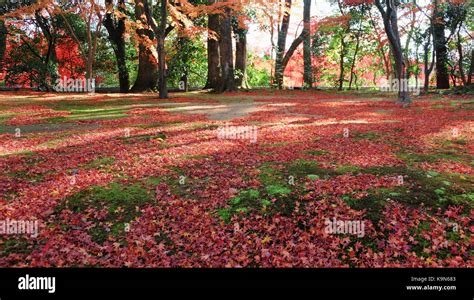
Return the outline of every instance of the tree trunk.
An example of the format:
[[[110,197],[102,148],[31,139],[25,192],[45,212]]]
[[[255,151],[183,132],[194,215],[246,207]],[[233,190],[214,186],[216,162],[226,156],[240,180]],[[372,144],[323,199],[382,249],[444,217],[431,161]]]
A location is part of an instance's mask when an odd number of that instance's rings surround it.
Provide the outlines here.
[[[158,46],[159,68],[159,98],[161,99],[168,98],[168,94],[166,78],[166,74],[165,47],[166,27],[167,19],[167,0],[161,0],[160,15],[160,23],[158,41]]]
[[[305,36],[305,32],[303,30],[300,35],[293,41],[288,50],[285,54],[282,61],[281,66],[282,71],[284,72],[289,61],[296,50],[299,46],[304,40]]]
[[[106,0],[107,11],[105,16],[104,23],[109,35],[109,39],[112,45],[116,59],[118,71],[120,90],[121,93],[125,93],[129,91],[130,86],[129,77],[129,73],[126,64],[126,60],[125,39],[124,35],[126,30],[125,25],[126,17],[121,17],[117,19],[114,13],[113,0]],[[125,5],[124,0],[119,0],[118,4],[118,9],[123,13],[122,9]]]
[[[59,77],[57,67],[56,43],[56,39],[53,33],[54,28],[52,24],[50,24],[48,20],[40,14],[39,10],[35,10],[35,19],[43,34],[45,38],[48,43],[48,49],[46,55],[43,60],[44,68],[44,72],[40,73],[40,78],[38,84],[41,89],[50,90],[52,85],[56,80]],[[54,64],[55,68],[52,72],[48,72],[50,63]]]
[[[313,82],[311,56],[311,47],[310,22],[311,0],[304,0],[303,20],[304,26],[305,37],[303,43],[303,49],[304,71],[304,86],[308,88],[312,88]]]
[[[189,47],[188,47],[191,43],[190,37],[186,36],[180,36],[178,37],[177,46],[177,51],[182,54],[178,56],[181,60],[181,64],[183,67],[179,70],[181,73],[179,85],[179,90],[182,91],[187,92],[189,88],[188,79],[189,75],[190,63],[190,57],[191,53],[189,53]]]
[[[148,9],[148,5],[147,0],[136,0],[135,11],[136,18],[140,21],[140,27],[137,28],[136,32],[138,37],[139,47],[139,65],[137,78],[134,85],[131,90],[133,92],[140,92],[157,90],[156,89],[158,78],[158,56],[156,48],[155,37],[154,31],[150,27],[148,22],[151,22],[147,18],[145,9]]]
[[[355,48],[351,66],[350,74],[349,89],[350,90],[351,90],[353,81],[355,76],[355,64],[357,56],[359,50],[360,42],[360,38],[359,33],[360,35],[360,28],[358,34],[357,32],[356,41],[356,46]]]
[[[470,85],[474,84],[472,80],[472,78],[474,71],[474,49],[472,49],[471,52],[471,59],[469,71],[467,82],[469,86]]]
[[[245,30],[238,30],[236,33],[236,55],[235,59],[236,79],[235,83],[238,88],[248,88],[247,79],[246,69],[247,63],[247,39]]]
[[[210,34],[219,34],[219,14],[210,14],[208,17],[208,27],[207,50],[207,62],[208,66],[207,81],[205,87],[207,89],[212,89],[216,90],[218,87],[220,79],[220,65],[219,44],[218,40]],[[215,3],[215,0],[211,0],[207,3],[211,4]]]
[[[340,92],[343,88],[344,78],[344,59],[346,50],[346,46],[344,38],[344,32],[341,36],[341,47],[340,52],[339,71],[339,84],[338,89]]]
[[[292,3],[292,0],[285,0],[284,17],[283,15],[281,26],[278,32],[278,37],[276,53],[275,66],[275,80],[277,85],[279,89],[282,89],[284,72],[283,61],[285,50],[286,42],[288,31],[290,20],[290,11]]]
[[[349,33],[351,29],[349,23],[347,27],[341,31],[341,46],[340,50],[339,73],[339,84],[338,89],[340,92],[343,88],[344,80],[344,60],[346,53],[346,48],[345,35]],[[338,1],[338,7],[340,12],[342,16],[346,16],[343,10],[341,1]]]
[[[462,28],[460,27],[457,34],[457,38],[456,45],[458,52],[459,60],[458,58],[459,71],[462,82],[465,87],[467,84],[467,79],[465,76],[463,64],[464,57],[463,54],[462,43],[461,36],[459,30]]]
[[[380,12],[382,16],[384,27],[386,33],[391,47],[395,62],[395,68],[396,74],[399,84],[398,98],[398,102],[399,102],[405,105],[411,101],[409,97],[407,88],[404,83],[406,83],[406,76],[404,59],[401,44],[398,25],[397,7],[400,3],[395,0],[385,0],[385,4],[386,8],[384,8],[379,0],[375,0],[375,4]]]
[[[225,12],[220,15],[220,29],[219,50],[220,54],[221,76],[219,85],[217,89],[218,92],[231,91],[235,90],[234,70],[233,59],[232,30],[231,21],[231,13],[230,8],[225,8]]]
[[[6,50],[6,41],[7,33],[7,28],[5,25],[4,21],[0,21],[0,62],[2,61]],[[0,72],[2,71],[0,67]],[[2,65],[3,67],[3,64]]]
[[[429,89],[429,81],[430,75],[434,67],[435,57],[435,53],[433,50],[432,55],[432,59],[430,65],[428,66],[429,53],[429,49],[432,44],[431,42],[431,38],[433,34],[432,29],[433,28],[429,28],[427,31],[428,40],[427,41],[424,45],[424,92],[427,93]]]
[[[434,10],[434,40],[436,56],[436,85],[437,89],[449,89],[450,86],[449,81],[449,75],[447,66],[448,58],[448,53],[446,44],[445,31],[445,18],[444,13],[438,6],[438,1],[435,1]]]

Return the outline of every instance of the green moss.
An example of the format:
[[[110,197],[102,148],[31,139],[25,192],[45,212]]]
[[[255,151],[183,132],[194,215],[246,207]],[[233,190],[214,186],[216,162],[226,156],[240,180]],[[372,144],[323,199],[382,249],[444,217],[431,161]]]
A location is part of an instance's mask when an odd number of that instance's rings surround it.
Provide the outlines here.
[[[153,122],[153,123],[137,125],[136,127],[142,128],[145,129],[160,127],[166,127],[183,123],[182,121],[170,121],[168,122]]]
[[[319,175],[312,174],[308,174],[310,175],[307,175],[307,179],[308,177],[311,181],[312,180],[320,179]]]
[[[219,128],[219,125],[213,124],[209,124],[205,122],[195,122],[191,124],[191,129],[195,130],[199,129],[204,130],[214,130]]]
[[[268,195],[275,196],[286,195],[291,193],[291,190],[288,188],[284,186],[276,185],[271,185],[266,187],[266,192],[267,190]]]
[[[360,171],[360,168],[356,166],[350,165],[340,165],[342,166],[338,166],[336,170],[339,174],[356,173]]]
[[[468,142],[462,139],[457,139],[453,140],[438,140],[436,148],[432,149],[432,153],[427,154],[425,153],[419,153],[412,151],[406,151],[397,153],[397,157],[406,162],[410,166],[416,163],[421,163],[426,162],[431,163],[435,163],[440,160],[446,160],[468,164],[472,163],[472,155],[466,152],[465,146]]]
[[[6,175],[30,182],[30,183],[34,183],[42,181],[45,176],[54,172],[55,171],[49,170],[48,170],[43,173],[32,173],[27,170],[18,170],[20,171],[10,172],[6,174]]]
[[[232,210],[229,208],[224,208],[222,209],[218,209],[217,212],[219,216],[225,223],[229,223],[231,219],[232,215]]]
[[[134,135],[127,137],[122,137],[119,139],[125,140],[127,144],[133,144],[139,141],[143,141],[160,140],[164,140],[166,139],[166,135],[163,133],[159,133],[157,134],[148,134],[138,135]]]
[[[103,243],[110,236],[119,236],[124,234],[125,224],[130,222],[134,219],[139,216],[139,208],[151,203],[155,202],[153,193],[145,189],[142,185],[138,184],[124,186],[118,183],[112,183],[107,186],[94,186],[66,198],[64,202],[56,208],[57,212],[67,209],[77,213],[83,213],[90,208],[98,210],[106,208],[108,213],[105,221],[96,222],[96,226],[89,229],[88,232],[96,243]],[[105,223],[111,224],[109,227]]]
[[[366,210],[365,218],[366,218],[372,221],[374,225],[377,225],[379,221],[383,218],[383,211],[390,193],[392,191],[382,188],[371,190],[367,196],[360,199],[355,199],[350,196],[352,195],[344,195],[341,197],[348,205],[350,207],[356,210]]]
[[[115,162],[115,158],[113,157],[101,157],[96,159],[95,159],[86,165],[85,168],[90,169],[97,169],[101,168],[105,166],[109,166],[113,164]]]
[[[450,205],[454,204],[461,205],[468,207],[473,207],[472,195],[474,191],[472,178],[461,175],[442,173],[431,171],[426,172],[421,170],[408,168],[403,166],[397,167],[378,167],[363,169],[360,172],[374,174],[378,176],[403,176],[404,180],[403,185],[387,189],[375,189],[369,190],[369,196],[365,197],[370,201],[383,201],[387,199],[391,199],[399,202],[418,207],[421,203],[433,207],[445,208]]]
[[[352,137],[356,140],[360,140],[364,139],[371,140],[375,140],[379,138],[380,137],[378,133],[374,132],[366,132],[352,131],[351,133]]]
[[[0,124],[4,124],[5,123],[10,119],[14,117],[18,113],[0,113]],[[0,133],[4,133],[7,132],[2,129],[4,128],[0,128]]]
[[[319,166],[318,162],[314,161],[300,160],[296,160],[290,164],[287,168],[287,172],[289,176],[292,176],[302,178],[306,177],[308,175],[317,175],[322,178],[326,178],[338,175],[338,172],[334,170],[323,168]]]
[[[284,180],[284,176],[280,168],[278,168],[278,165],[271,163],[268,162],[263,164],[258,168],[260,172],[259,177],[259,181],[264,185],[270,185],[276,182],[283,182]]]
[[[321,150],[317,149],[319,150],[311,150],[305,151],[305,153],[311,155],[315,156],[319,156],[324,155],[328,153],[328,151],[322,150]]]
[[[2,237],[3,241],[2,250],[2,255],[15,254],[27,254],[31,253],[32,249],[29,242],[28,242],[27,238],[21,237],[19,238],[11,236],[12,237],[4,236],[6,237]]]
[[[246,214],[250,212],[259,212],[265,215],[268,214],[280,213],[284,215],[290,215],[294,208],[294,203],[295,199],[292,198],[291,191],[289,188],[282,186],[272,185],[259,190],[251,189],[241,191],[238,196],[233,197],[228,200],[228,206],[217,210],[217,215],[226,223],[230,222],[233,215]],[[270,199],[274,199],[274,201],[268,200]]]

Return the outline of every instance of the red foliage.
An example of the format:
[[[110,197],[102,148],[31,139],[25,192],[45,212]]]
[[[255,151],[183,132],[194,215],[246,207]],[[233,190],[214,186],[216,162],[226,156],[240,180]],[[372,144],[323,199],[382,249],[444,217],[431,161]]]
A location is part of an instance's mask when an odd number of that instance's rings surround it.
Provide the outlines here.
[[[257,210],[235,213],[227,224],[216,214],[216,210],[229,206],[228,200],[237,195],[239,190],[265,188],[261,180],[261,166],[270,163],[281,166],[302,159],[313,161],[326,170],[336,170],[341,164],[362,167],[405,166],[395,154],[403,148],[430,152],[433,144],[441,135],[447,137],[454,125],[467,142],[466,151],[472,155],[471,111],[459,109],[436,109],[432,100],[422,98],[409,108],[402,108],[389,101],[369,101],[350,96],[308,92],[278,93],[259,92],[263,110],[232,121],[235,125],[259,124],[258,143],[253,144],[238,140],[217,140],[216,125],[223,125],[226,121],[210,121],[202,115],[171,114],[134,98],[129,99],[130,110],[125,118],[110,120],[90,120],[78,121],[74,130],[68,129],[58,132],[30,133],[19,139],[10,134],[0,134],[0,168],[4,171],[0,178],[0,219],[39,219],[41,228],[39,237],[21,242],[27,244],[27,252],[8,251],[0,256],[0,266],[38,267],[65,266],[144,267],[348,267],[460,267],[473,266],[470,254],[473,210],[457,204],[442,210],[421,206],[415,207],[387,199],[383,207],[376,212],[380,215],[380,222],[370,221],[367,210],[355,210],[342,197],[350,194],[356,202],[362,200],[372,188],[391,188],[399,183],[393,176],[356,173],[312,180],[301,178],[290,194],[294,208],[291,212],[270,214]],[[130,231],[121,236],[109,235],[102,244],[92,238],[92,230],[112,227],[110,206],[88,207],[81,211],[64,208],[65,201],[71,196],[94,185],[105,186],[113,181],[126,185],[146,181],[150,176],[164,179],[158,184],[144,185],[155,201],[136,207],[136,215],[130,222]],[[364,220],[366,236],[361,239],[346,235],[328,234],[325,230],[324,220],[330,218],[345,220]],[[4,112],[31,116],[31,122],[59,113],[45,107],[57,100],[54,95],[45,94],[36,106],[16,107]],[[440,159],[437,167],[472,175],[472,168],[465,164]],[[178,192],[171,182],[178,179],[177,168],[191,182]],[[104,157],[112,157],[116,160],[110,166],[94,166],[90,163]],[[110,97],[87,99],[91,105],[113,103]],[[15,117],[9,123],[28,124],[28,118]],[[166,135],[166,140],[141,138],[159,133]],[[456,240],[449,236],[454,222],[458,228]],[[380,138],[359,138],[368,132],[376,132]],[[79,169],[75,177],[75,184],[71,184],[71,169]],[[351,131],[348,139],[340,135],[346,127]],[[128,127],[132,140],[124,139],[124,131]],[[199,102],[195,99],[180,98],[178,102]],[[281,197],[268,199],[279,206]],[[308,151],[325,150],[316,157]],[[24,155],[19,151],[31,151],[35,155]],[[12,173],[25,174],[12,180]],[[227,97],[242,97],[235,93],[229,93]],[[247,97],[257,95],[250,92]]]

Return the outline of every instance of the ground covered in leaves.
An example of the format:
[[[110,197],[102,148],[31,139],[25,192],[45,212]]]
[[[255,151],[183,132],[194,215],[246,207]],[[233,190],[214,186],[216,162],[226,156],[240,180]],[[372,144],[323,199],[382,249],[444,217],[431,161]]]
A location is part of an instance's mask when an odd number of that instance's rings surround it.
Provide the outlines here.
[[[3,235],[0,240],[0,266],[37,267],[69,266],[132,267],[402,267],[473,266],[474,145],[473,141],[474,101],[472,97],[431,95],[415,98],[411,107],[403,108],[395,104],[392,98],[379,94],[356,94],[294,91],[280,92],[258,92],[218,95],[198,93],[176,94],[167,100],[158,100],[155,95],[78,95],[1,93],[0,101],[0,220],[39,220],[39,236]],[[327,219],[364,221],[365,235],[330,234],[324,229]],[[257,126],[257,142],[218,138],[219,127],[226,126]]]

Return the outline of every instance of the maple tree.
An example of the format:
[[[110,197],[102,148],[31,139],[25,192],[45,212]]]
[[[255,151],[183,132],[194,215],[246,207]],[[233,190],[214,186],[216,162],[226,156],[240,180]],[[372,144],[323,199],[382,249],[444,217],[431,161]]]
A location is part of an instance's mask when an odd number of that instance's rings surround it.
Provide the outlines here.
[[[324,56],[320,56],[319,61],[314,61],[313,47],[316,35],[320,37],[332,31],[340,39],[337,80],[339,89],[351,89],[370,82],[364,77],[370,77],[373,84],[379,84],[381,72],[389,81],[392,76],[400,80],[414,78],[417,87],[419,78],[424,79],[424,91],[428,91],[431,80],[436,79],[437,88],[445,88],[451,84],[467,86],[471,84],[473,67],[472,50],[468,48],[470,22],[468,16],[472,6],[462,1],[430,1],[421,5],[415,1],[404,3],[380,1],[332,1],[340,13],[319,18],[311,15],[311,1],[273,1],[249,3],[242,1],[209,2],[196,0],[190,1],[168,1],[164,10],[160,10],[164,3],[146,0],[128,1],[79,1],[68,3],[54,0],[22,2],[22,6],[3,7],[2,14],[3,31],[8,32],[8,20],[28,23],[31,16],[35,17],[37,26],[46,40],[50,40],[51,56],[45,62],[45,66],[55,66],[55,35],[68,35],[76,41],[85,62],[85,78],[93,77],[95,60],[100,54],[96,50],[108,47],[115,55],[118,85],[122,92],[135,92],[159,90],[159,82],[166,83],[166,73],[177,73],[167,69],[168,63],[174,59],[165,53],[167,46],[180,39],[182,43],[196,35],[192,43],[204,44],[200,36],[207,36],[207,72],[205,88],[221,92],[248,87],[247,66],[248,47],[247,42],[248,26],[256,22],[264,30],[268,30],[271,36],[269,52],[274,65],[270,73],[273,77],[266,85],[274,84],[282,89],[285,76],[303,76],[302,86],[327,85],[333,76],[331,68],[325,68],[321,82],[315,81],[318,71],[314,67],[324,63]],[[383,69],[374,64],[370,74],[358,72],[358,65],[362,60],[360,52],[383,61]],[[334,38],[326,39],[326,57],[331,57],[336,46]],[[188,90],[189,67],[183,69],[181,81]],[[303,19],[299,21],[290,16],[302,6]],[[1,35],[0,49],[6,49],[8,35]],[[301,52],[303,61],[296,72],[295,59]],[[400,91],[400,101],[405,103],[408,98],[405,92]],[[397,34],[395,19],[404,24]],[[321,23],[319,28],[331,28],[318,32],[315,23]],[[294,41],[287,41],[287,36],[294,34]],[[288,78],[288,82],[301,82],[296,78]],[[57,24],[49,23],[58,18],[63,19]],[[105,45],[105,34],[108,38],[111,46]],[[292,71],[285,71],[289,64]],[[374,14],[374,8],[381,14]],[[433,69],[436,76],[430,76]],[[396,12],[398,16],[389,18]],[[388,18],[393,21],[382,22]],[[448,36],[443,38],[444,30]],[[369,47],[373,50],[364,51]],[[45,73],[44,78],[50,77]]]

